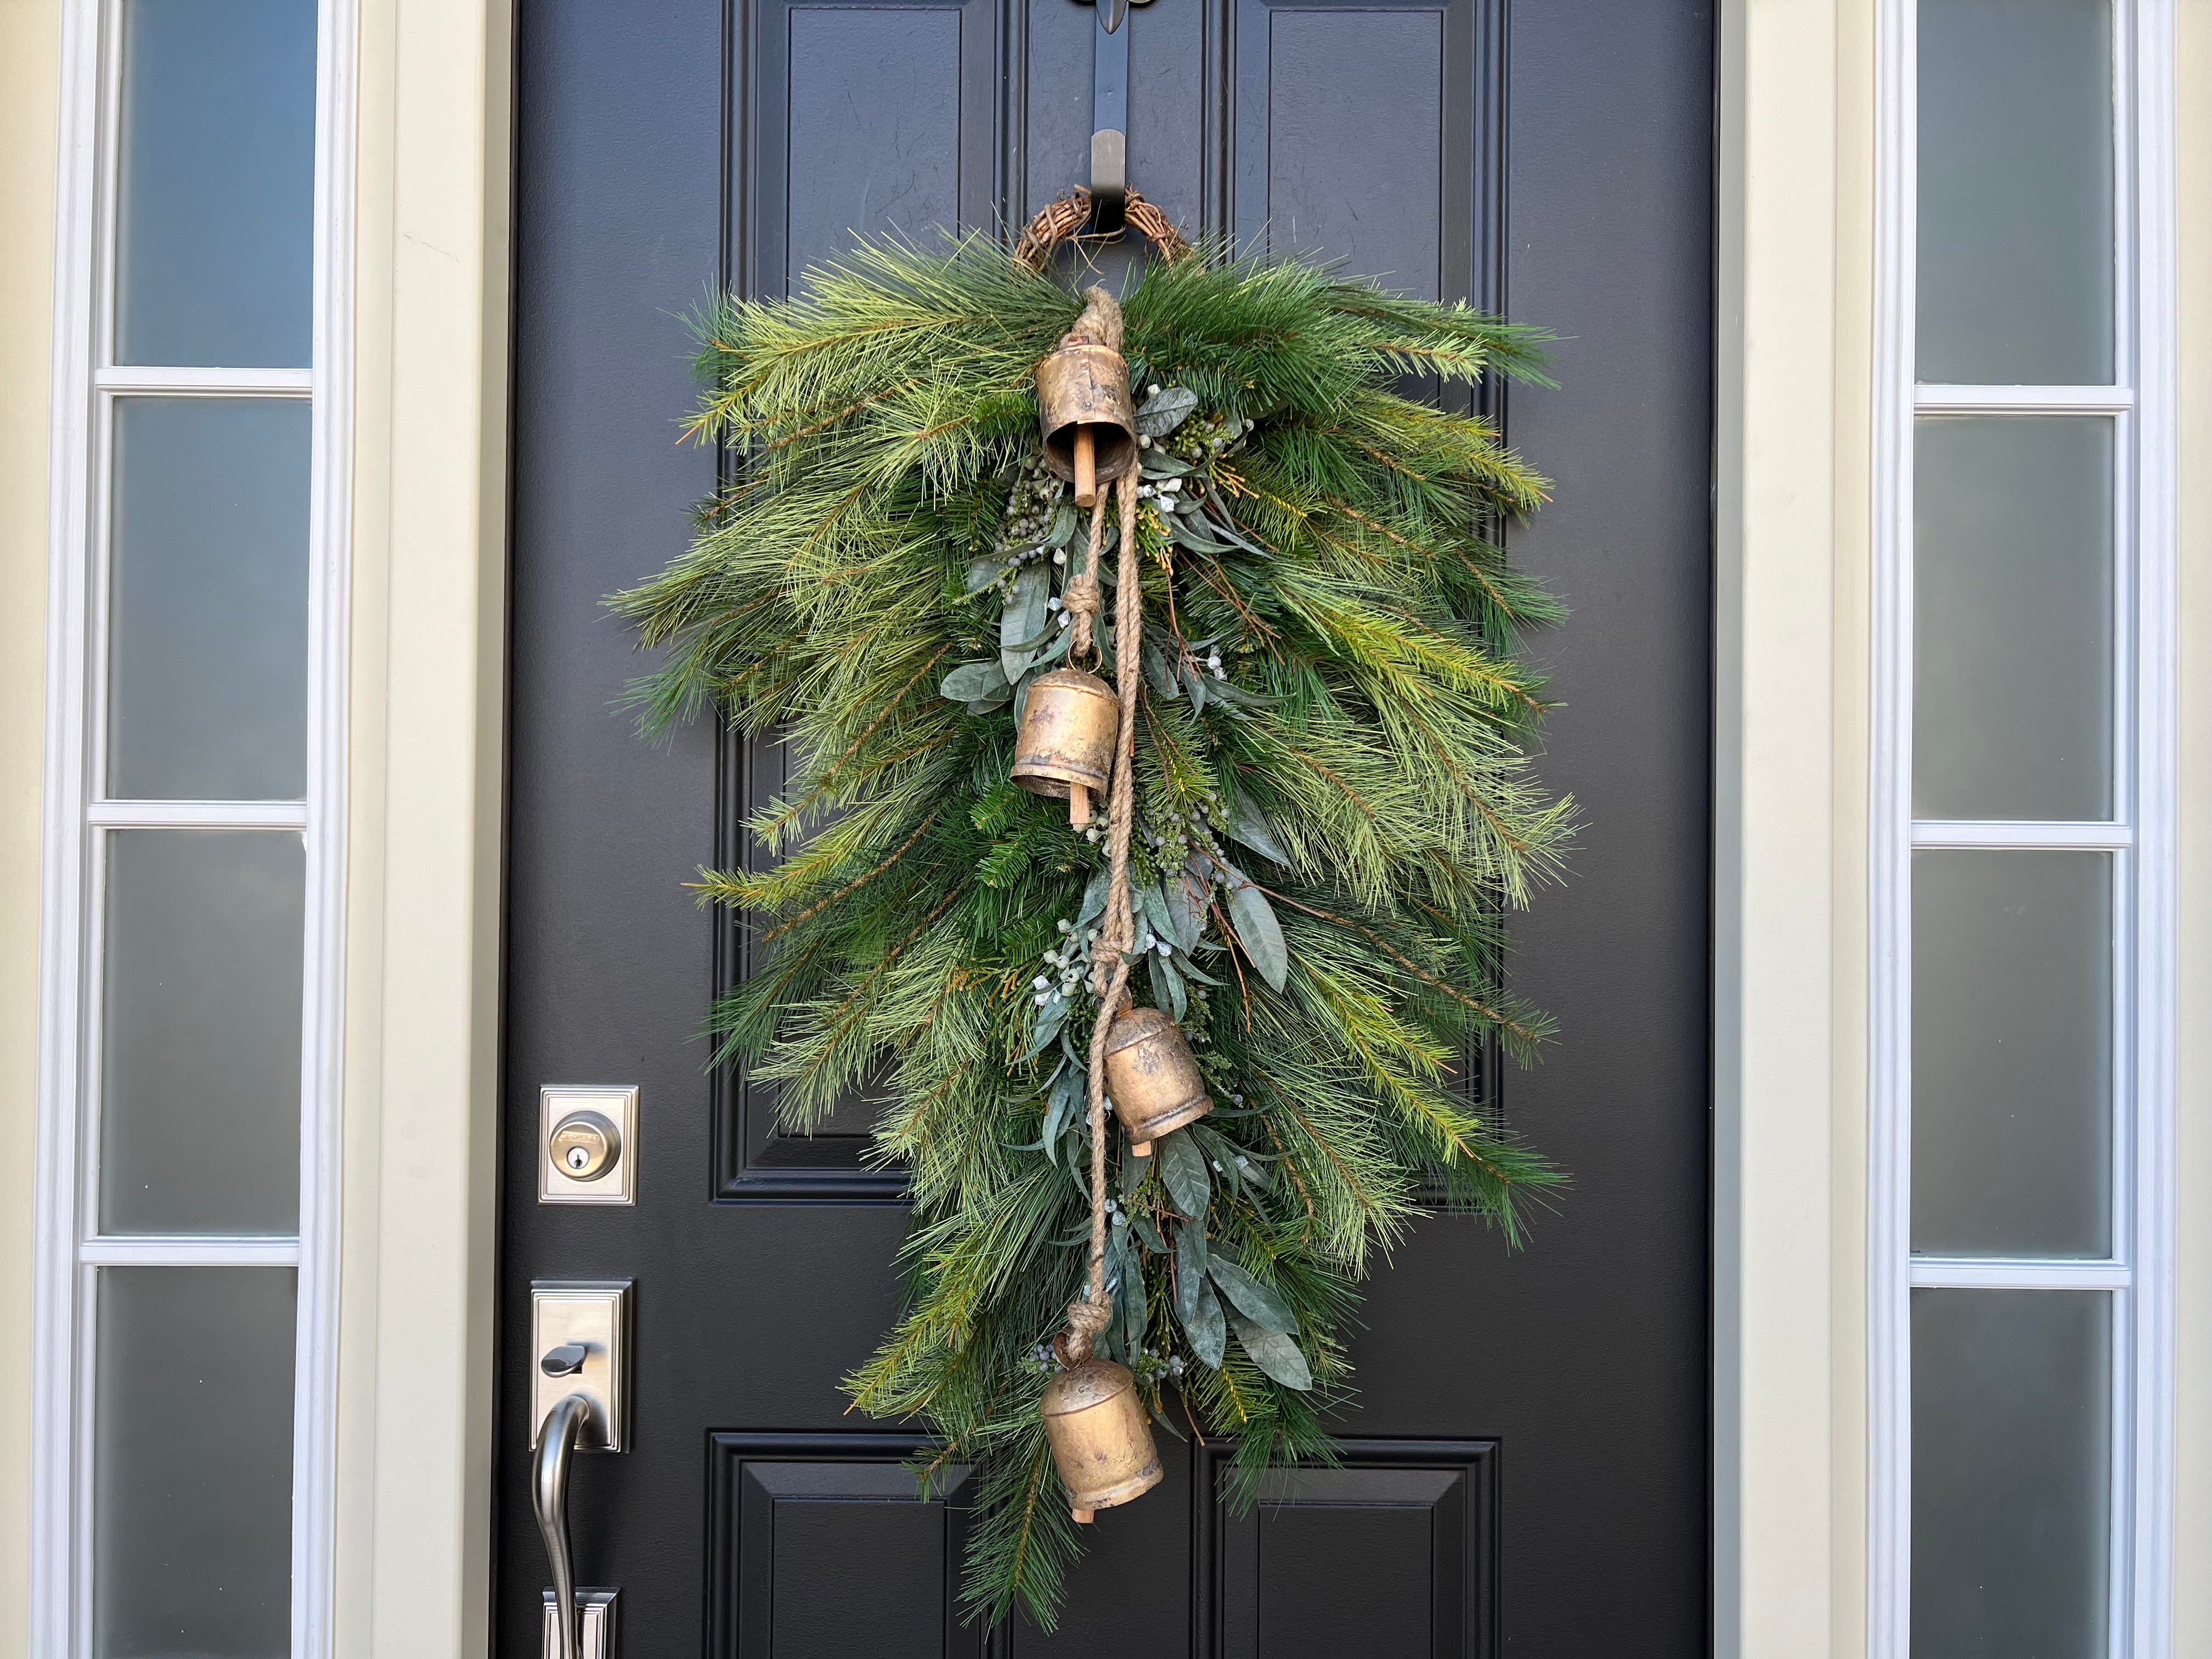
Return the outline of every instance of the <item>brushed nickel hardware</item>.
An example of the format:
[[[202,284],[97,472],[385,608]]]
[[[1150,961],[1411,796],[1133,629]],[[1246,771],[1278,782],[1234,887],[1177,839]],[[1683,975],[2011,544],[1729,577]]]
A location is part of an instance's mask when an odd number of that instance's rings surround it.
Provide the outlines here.
[[[548,1659],[610,1659],[614,1591],[577,1595],[568,1526],[568,1489],[570,1464],[578,1449],[620,1451],[626,1446],[631,1287],[629,1281],[534,1281],[532,1287],[532,1348],[538,1360],[532,1379],[532,1504],[551,1575],[543,1649]]]
[[[545,1085],[540,1091],[538,1198],[543,1204],[630,1205],[635,1202],[639,1091],[635,1085]]]
[[[617,1591],[609,1589],[580,1589],[575,1591],[575,1604],[579,1615],[579,1659],[611,1659],[614,1647]],[[551,1591],[545,1592],[543,1651],[550,1659],[557,1659],[556,1602]]]
[[[567,1396],[581,1395],[591,1407],[587,1420],[579,1429],[579,1448],[589,1451],[627,1449],[631,1281],[534,1281],[532,1289],[532,1352],[538,1361],[532,1373],[532,1444],[556,1403]]]

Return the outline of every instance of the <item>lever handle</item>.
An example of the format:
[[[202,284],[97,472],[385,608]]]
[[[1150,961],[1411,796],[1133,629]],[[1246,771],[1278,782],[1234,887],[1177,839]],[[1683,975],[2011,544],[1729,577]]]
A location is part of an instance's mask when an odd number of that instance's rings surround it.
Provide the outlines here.
[[[580,1426],[592,1416],[593,1405],[588,1395],[570,1393],[554,1406],[541,1425],[533,1468],[532,1499],[535,1516],[547,1553],[555,1595],[558,1641],[556,1659],[580,1659],[580,1612],[576,1600],[568,1526],[567,1496],[568,1473]],[[549,1361],[563,1350],[556,1350],[546,1357]]]
[[[582,1342],[570,1342],[550,1350],[540,1358],[540,1369],[549,1378],[575,1375],[581,1371],[590,1352],[589,1346]]]

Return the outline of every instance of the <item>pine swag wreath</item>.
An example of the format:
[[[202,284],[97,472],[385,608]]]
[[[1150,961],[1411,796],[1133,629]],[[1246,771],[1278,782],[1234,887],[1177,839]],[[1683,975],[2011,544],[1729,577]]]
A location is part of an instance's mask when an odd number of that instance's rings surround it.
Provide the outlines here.
[[[945,1462],[982,1467],[963,1597],[972,1613],[1000,1618],[1018,1603],[1049,1628],[1090,1509],[1131,1498],[1158,1479],[1150,1427],[1235,1440],[1232,1501],[1249,1502],[1267,1468],[1332,1456],[1324,1418],[1351,1393],[1343,1334],[1370,1259],[1437,1196],[1515,1233],[1516,1199],[1559,1178],[1469,1098],[1464,1059],[1491,1039],[1525,1060],[1547,1027],[1501,985],[1501,915],[1557,872],[1571,810],[1529,775],[1540,684],[1515,658],[1516,634],[1560,613],[1497,545],[1496,526],[1538,506],[1544,486],[1482,421],[1407,395],[1406,387],[1540,375],[1537,335],[1469,310],[1390,295],[1311,264],[1194,251],[1132,211],[1165,252],[1123,301],[1077,297],[1042,271],[1077,210],[1008,252],[988,238],[862,244],[790,301],[720,301],[702,315],[697,435],[726,447],[729,471],[684,556],[614,603],[664,659],[635,690],[649,731],[715,708],[739,731],[794,746],[789,791],[752,820],[773,869],[702,872],[702,894],[753,927],[759,969],[712,1009],[716,1062],[745,1061],[800,1133],[863,1086],[887,1097],[872,1155],[911,1177],[905,1312],[848,1392],[872,1415],[926,1419]],[[1078,507],[1066,428],[1040,441],[1040,363],[1067,349],[1116,353],[1135,392],[1126,415],[1085,408],[1097,504]]]

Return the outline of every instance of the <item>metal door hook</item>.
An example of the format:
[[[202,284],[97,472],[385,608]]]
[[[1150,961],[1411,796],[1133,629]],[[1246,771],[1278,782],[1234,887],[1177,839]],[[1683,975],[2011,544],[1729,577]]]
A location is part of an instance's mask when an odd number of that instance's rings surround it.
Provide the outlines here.
[[[1121,27],[1126,16],[1127,0],[1091,0],[1097,6],[1099,27],[1094,37],[1094,128],[1091,145],[1091,234],[1105,238],[1119,237],[1125,226],[1128,179],[1127,130],[1129,67],[1129,35]]]

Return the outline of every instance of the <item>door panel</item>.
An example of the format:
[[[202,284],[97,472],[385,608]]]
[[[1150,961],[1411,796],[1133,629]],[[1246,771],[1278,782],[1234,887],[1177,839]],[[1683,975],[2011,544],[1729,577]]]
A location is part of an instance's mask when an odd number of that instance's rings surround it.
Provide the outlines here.
[[[1543,771],[1585,809],[1573,880],[1514,923],[1516,985],[1559,1016],[1562,1038],[1541,1067],[1502,1079],[1503,1109],[1575,1182],[1519,1253],[1471,1220],[1425,1224],[1370,1285],[1342,1469],[1289,1476],[1243,1518],[1214,1503],[1221,1447],[1163,1438],[1167,1482],[1139,1504],[1102,1513],[1055,1635],[961,1626],[956,1604],[965,1471],[921,1501],[902,1464],[921,1448],[904,1426],[847,1417],[837,1385],[896,1315],[897,1176],[864,1169],[865,1099],[812,1140],[775,1134],[766,1093],[708,1069],[698,1024],[714,988],[747,970],[737,935],[681,885],[700,865],[748,860],[747,814],[781,787],[784,751],[689,729],[662,747],[639,742],[617,703],[641,665],[599,603],[681,549],[715,459],[672,440],[693,394],[682,317],[716,281],[774,295],[860,230],[1013,223],[1084,175],[1095,13],[1071,0],[674,0],[641,12],[585,0],[524,0],[520,17],[514,524],[500,1448],[499,1652],[534,1654],[545,1567],[527,1504],[529,1281],[547,1277],[635,1279],[633,1450],[578,1458],[571,1498],[580,1581],[621,1587],[626,1655],[1065,1654],[1115,1647],[1188,1655],[1698,1653],[1707,1640],[1706,1039],[1711,15],[1693,0],[1551,0],[1504,15],[1503,0],[1155,0],[1131,19],[1133,178],[1188,229],[1334,255],[1412,291],[1495,305],[1558,330],[1560,391],[1515,390],[1507,434],[1558,486],[1516,550],[1575,607],[1571,624],[1536,644],[1559,698]],[[635,1208],[537,1204],[538,1088],[563,1082],[641,1086]]]
[[[1005,51],[1006,19],[998,0],[916,5],[896,0],[838,0],[834,5],[763,0],[752,9],[750,41],[738,40],[736,82],[746,95],[730,113],[753,111],[752,122],[738,125],[731,177],[745,181],[728,207],[738,239],[732,265],[748,294],[776,296],[795,289],[806,267],[845,252],[856,229],[921,234],[938,227],[990,228],[997,220],[1003,107],[997,70]]]
[[[985,1653],[989,1634],[978,1626],[962,1626],[957,1603],[960,1554],[973,1471],[958,1466],[939,1470],[922,1501],[908,1462],[925,1448],[912,1437],[868,1434],[824,1436],[716,1434],[709,1442],[709,1651],[748,1659],[836,1659],[859,1653],[924,1659]]]

